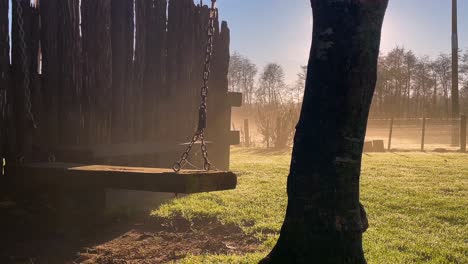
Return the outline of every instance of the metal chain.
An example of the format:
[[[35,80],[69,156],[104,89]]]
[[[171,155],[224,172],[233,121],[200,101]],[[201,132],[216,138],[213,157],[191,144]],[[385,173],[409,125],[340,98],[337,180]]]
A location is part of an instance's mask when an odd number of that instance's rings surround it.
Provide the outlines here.
[[[21,59],[21,64],[24,76],[23,81],[23,86],[25,94],[25,100],[26,113],[34,128],[37,128],[37,124],[33,114],[32,107],[31,95],[30,84],[30,76],[28,60],[27,51],[27,44],[25,38],[24,21],[23,17],[24,17],[22,4],[20,0],[16,0],[18,23],[19,38],[21,43],[20,47]]]
[[[196,141],[200,140],[201,144],[201,149],[204,161],[204,169],[208,171],[211,169],[211,164],[208,158],[208,151],[207,146],[205,141],[205,137],[204,133],[207,126],[207,101],[209,88],[208,83],[211,71],[210,67],[211,65],[211,60],[213,52],[214,25],[216,16],[216,0],[211,0],[211,5],[209,17],[209,21],[207,33],[208,38],[205,51],[204,67],[203,78],[203,85],[200,92],[201,102],[199,108],[199,118],[198,127],[191,141],[185,151],[182,155],[179,161],[173,165],[173,170],[178,173],[187,162],[188,157],[191,150]]]

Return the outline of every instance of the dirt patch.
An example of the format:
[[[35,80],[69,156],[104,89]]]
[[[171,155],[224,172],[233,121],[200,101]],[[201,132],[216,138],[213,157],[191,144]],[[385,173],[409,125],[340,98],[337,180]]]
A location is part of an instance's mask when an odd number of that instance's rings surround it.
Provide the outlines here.
[[[8,241],[2,241],[0,252],[0,263],[86,263],[118,264],[123,263],[165,263],[179,260],[190,254],[196,255],[205,254],[243,254],[256,251],[261,242],[252,236],[246,235],[237,225],[225,225],[214,219],[197,219],[189,221],[181,217],[167,219],[148,217],[141,217],[129,221],[113,224],[87,235],[72,236],[56,235],[45,237],[22,236],[16,240],[11,234]]]
[[[175,219],[152,219],[148,222],[144,224],[136,224],[132,229],[120,236],[110,241],[96,246],[81,253],[77,261],[81,263],[98,263],[109,264],[132,263],[164,263],[181,259],[191,254],[195,255],[206,254],[242,254],[255,251],[260,243],[257,239],[246,235],[240,228],[234,225],[224,225],[214,219],[200,219],[190,222],[183,218],[179,217]]]

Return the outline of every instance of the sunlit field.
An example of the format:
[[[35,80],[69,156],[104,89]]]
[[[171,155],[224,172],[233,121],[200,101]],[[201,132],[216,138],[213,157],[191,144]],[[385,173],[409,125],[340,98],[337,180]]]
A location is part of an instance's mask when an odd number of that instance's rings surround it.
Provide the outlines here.
[[[368,263],[468,263],[468,155],[458,154],[412,153],[365,154],[361,186],[362,200],[369,214],[370,227],[364,236],[364,245]],[[256,252],[245,255],[217,255],[187,256],[181,263],[255,263],[273,247],[280,229],[287,201],[285,190],[286,181],[289,165],[290,151],[266,151],[268,150],[234,148],[232,152],[232,168],[239,176],[238,188],[233,191],[194,195],[177,199],[154,210],[152,215],[169,218],[180,216],[190,220],[208,219],[214,217],[224,224],[234,224],[242,228],[245,233],[259,239],[261,243]]]

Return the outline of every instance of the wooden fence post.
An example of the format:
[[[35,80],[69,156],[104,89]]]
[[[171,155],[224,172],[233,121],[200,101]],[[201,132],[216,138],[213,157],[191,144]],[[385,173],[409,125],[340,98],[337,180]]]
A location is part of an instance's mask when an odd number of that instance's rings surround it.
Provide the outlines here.
[[[391,149],[392,138],[393,132],[394,118],[392,117],[390,121],[389,139],[388,140],[388,151],[392,150]]]
[[[250,136],[249,125],[249,121],[250,120],[246,119],[244,121],[244,135],[245,145],[246,147],[250,147],[251,141]]]
[[[425,139],[426,127],[426,117],[423,117],[422,129],[421,146],[421,151],[424,152]]]
[[[466,115],[462,115],[461,117],[460,124],[460,142],[461,146],[460,150],[463,154],[464,153],[466,152],[467,140],[467,119]]]

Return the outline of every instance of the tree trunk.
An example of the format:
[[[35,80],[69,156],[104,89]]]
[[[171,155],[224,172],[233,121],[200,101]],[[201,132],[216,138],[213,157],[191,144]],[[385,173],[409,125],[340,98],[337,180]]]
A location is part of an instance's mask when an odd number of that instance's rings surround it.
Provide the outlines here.
[[[359,204],[359,185],[361,158],[369,110],[375,88],[381,29],[388,0],[311,0],[313,15],[313,43],[310,55],[304,99],[300,119],[296,129],[290,172],[288,179],[288,205],[285,219],[278,242],[272,252],[260,263],[366,263],[362,246],[362,233],[367,229],[367,221],[363,207]]]

